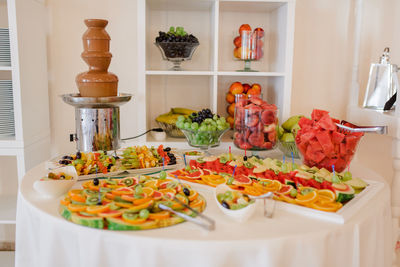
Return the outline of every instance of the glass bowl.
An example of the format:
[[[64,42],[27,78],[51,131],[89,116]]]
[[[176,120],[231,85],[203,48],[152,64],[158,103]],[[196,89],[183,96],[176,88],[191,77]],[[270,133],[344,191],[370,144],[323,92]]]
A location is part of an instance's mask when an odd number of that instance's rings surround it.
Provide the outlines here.
[[[207,152],[208,148],[211,147],[216,147],[220,145],[220,140],[224,133],[225,134],[229,129],[229,128],[224,130],[208,131],[197,131],[199,130],[193,131],[195,130],[181,129],[181,130],[184,134],[190,146],[198,148]]]
[[[329,155],[323,152],[323,150],[318,148],[318,141],[302,143],[301,138],[298,133],[295,140],[298,149],[300,158],[305,165],[312,167],[324,168],[332,172],[333,170],[332,166],[334,166],[335,172],[339,173],[345,170],[349,165],[357,149],[360,140],[363,134],[356,135],[354,134],[345,134],[345,137],[340,143],[335,145],[335,147]],[[345,138],[349,135],[353,135],[349,139]]]
[[[173,68],[172,66],[171,70],[179,71],[182,70],[181,65],[183,61],[191,60],[193,54],[195,50],[199,45],[199,43],[179,42],[156,42],[155,44],[159,49],[162,55],[163,59],[169,61],[173,63]]]
[[[251,61],[257,61],[263,58],[264,52],[263,53],[264,41],[264,32],[242,31],[241,35],[234,38],[234,42],[235,47],[233,51],[233,55],[236,60],[244,61],[244,69],[239,70],[237,71],[252,72],[258,71],[250,68]]]
[[[156,121],[160,127],[161,128],[165,131],[168,136],[175,138],[184,138],[185,136],[181,130],[182,129],[177,128],[175,124],[171,124],[163,122]]]
[[[293,157],[298,159],[299,158],[300,158],[298,149],[297,148],[296,144],[293,140],[293,142],[285,142],[278,139],[278,146],[279,150],[283,152],[286,157],[292,157],[292,153],[293,153]]]

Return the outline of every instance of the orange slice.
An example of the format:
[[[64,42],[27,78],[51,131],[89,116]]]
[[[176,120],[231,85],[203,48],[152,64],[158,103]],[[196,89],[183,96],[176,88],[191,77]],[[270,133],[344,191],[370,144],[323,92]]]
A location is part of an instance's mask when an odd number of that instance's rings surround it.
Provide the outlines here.
[[[162,189],[158,191],[165,195],[168,193],[175,195],[176,193],[176,191],[174,189],[170,188],[165,188],[167,189]]]
[[[305,189],[309,189],[309,187],[303,187],[299,189],[295,201],[297,204],[304,205],[310,204],[316,201],[318,195],[315,189],[311,188],[309,193],[308,193],[304,195],[302,193]]]
[[[195,200],[198,196],[199,195],[197,191],[193,190],[190,190],[190,195],[188,197],[189,201],[191,201]]]
[[[84,182],[82,185],[83,188],[88,189],[90,186],[91,185],[93,184],[91,180]]]
[[[145,197],[140,199],[137,199],[133,200],[133,204],[136,205],[140,205],[146,203],[153,200],[150,199],[152,198],[147,198],[146,194]]]
[[[72,198],[70,199],[76,202],[85,203],[86,201],[86,196],[84,196],[79,194],[75,194],[73,195],[69,198]]]
[[[71,203],[70,198],[67,197],[65,198],[61,200],[60,199],[60,204],[66,206],[67,206]]]
[[[341,208],[342,207],[342,203],[338,202],[322,202],[318,201],[316,202],[311,204],[311,207],[318,210],[329,212],[335,212]]]
[[[144,187],[149,187],[156,190],[157,188],[158,190],[157,186],[158,184],[158,180],[151,180],[149,181],[148,181],[144,183]]]
[[[154,201],[150,199],[151,200],[147,199],[147,201],[136,205],[132,205],[128,208],[131,210],[139,210],[147,208],[152,205]]]
[[[83,190],[81,189],[73,189],[69,191],[68,192],[68,196],[71,197],[74,195],[81,195],[81,194]]]
[[[152,197],[154,193],[154,190],[152,188],[148,187],[144,187],[142,190],[144,194],[145,193],[147,196],[148,197]]]
[[[204,203],[203,199],[199,198],[196,199],[188,205],[193,208],[200,207],[204,204]]]
[[[88,206],[86,210],[87,213],[95,214],[107,211],[109,210],[109,205],[90,205],[92,206]]]
[[[123,187],[115,189],[112,192],[112,194],[117,195],[126,195],[133,194],[134,192],[134,190],[128,187]]]
[[[68,205],[68,210],[72,211],[73,212],[77,212],[86,211],[87,207],[88,206],[84,205],[73,204],[72,203]]]
[[[141,224],[145,222],[146,222],[147,219],[138,218],[134,219],[130,219],[123,217],[122,216],[123,221],[124,221],[131,224]]]
[[[120,202],[115,201],[115,203],[114,201],[115,205],[120,206],[118,207],[129,208],[133,206],[132,203],[128,203]]]
[[[170,217],[170,213],[167,211],[163,211],[155,213],[150,213],[149,215],[149,219],[156,220],[166,219]]]
[[[292,203],[292,204],[296,203],[295,199],[287,195],[279,194],[280,195],[276,196],[277,199],[288,203]]]
[[[322,189],[317,191],[318,195],[318,199],[322,201],[333,202],[335,202],[336,198],[336,194],[332,191],[328,189]]]

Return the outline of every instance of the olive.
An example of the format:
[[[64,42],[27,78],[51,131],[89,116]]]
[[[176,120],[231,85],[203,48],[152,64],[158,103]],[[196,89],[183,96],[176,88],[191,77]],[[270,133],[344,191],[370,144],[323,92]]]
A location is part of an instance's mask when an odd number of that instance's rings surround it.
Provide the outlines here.
[[[67,155],[65,156],[63,156],[62,159],[66,159],[70,156]]]
[[[244,156],[243,159],[245,161],[247,161],[248,158],[246,157],[248,156]]]
[[[98,204],[96,205],[102,205],[102,202],[100,201],[96,203]]]
[[[176,161],[171,161],[167,164],[170,165],[175,165],[176,163]]]
[[[116,160],[121,159],[117,156],[114,156],[115,161]]]
[[[171,148],[169,147],[167,147],[163,150],[166,152],[172,151],[171,150]]]
[[[81,157],[81,153],[79,150],[76,154],[76,159],[80,159]]]
[[[74,159],[70,156],[68,156],[67,155],[66,160],[72,160]]]
[[[96,186],[100,185],[99,184],[99,179],[98,178],[94,178],[93,180],[93,184]]]
[[[185,187],[184,189],[183,187],[183,191],[186,196],[189,196],[190,194],[190,190],[189,189]]]
[[[222,206],[227,209],[230,209],[230,207],[228,203],[227,203],[224,199],[221,203]]]

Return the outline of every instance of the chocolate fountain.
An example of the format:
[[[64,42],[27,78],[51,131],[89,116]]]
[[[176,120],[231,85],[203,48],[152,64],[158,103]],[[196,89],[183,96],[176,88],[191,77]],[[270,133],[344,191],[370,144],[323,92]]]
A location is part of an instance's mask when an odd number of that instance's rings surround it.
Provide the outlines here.
[[[75,107],[75,115],[76,133],[70,135],[70,141],[76,141],[78,151],[117,150],[120,146],[120,112],[119,107],[130,100],[132,96],[129,94],[118,93],[118,77],[114,74],[107,71],[110,64],[112,55],[109,51],[110,37],[105,30],[108,21],[99,19],[88,19],[84,21],[88,28],[82,37],[83,41],[84,51],[81,55],[82,59],[89,65],[89,70],[77,75],[76,81],[80,94],[66,94],[61,96],[64,102]]]

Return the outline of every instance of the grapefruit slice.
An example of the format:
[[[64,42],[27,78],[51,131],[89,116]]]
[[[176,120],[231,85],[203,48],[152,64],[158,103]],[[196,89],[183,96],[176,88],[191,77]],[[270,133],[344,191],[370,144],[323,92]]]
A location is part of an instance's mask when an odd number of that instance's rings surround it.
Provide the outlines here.
[[[185,176],[186,178],[191,179],[201,179],[201,176],[205,173],[200,169],[199,169],[195,171],[190,173],[190,172],[186,175]]]
[[[244,175],[238,175],[234,177],[234,183],[237,184],[244,185],[248,185],[252,183],[252,181],[248,176]]]
[[[280,189],[277,193],[284,195],[286,195],[290,194],[290,193],[293,188],[293,186],[289,185],[282,185]]]

